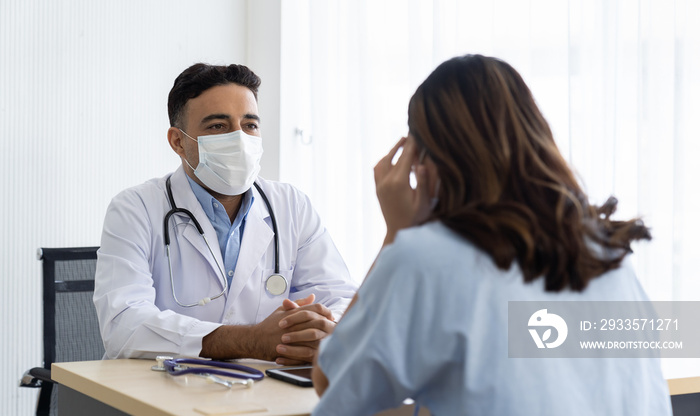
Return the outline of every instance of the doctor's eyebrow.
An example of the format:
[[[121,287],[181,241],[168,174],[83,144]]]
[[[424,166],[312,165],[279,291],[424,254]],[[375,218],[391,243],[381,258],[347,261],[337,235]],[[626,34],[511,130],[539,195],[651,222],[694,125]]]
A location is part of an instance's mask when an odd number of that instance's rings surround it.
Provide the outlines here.
[[[245,119],[252,119],[257,121],[260,122],[261,120],[259,116],[254,114],[246,114],[242,117]]]
[[[210,114],[202,119],[199,124],[203,124],[213,120],[231,120],[231,116],[227,114]],[[244,114],[243,119],[251,119],[260,122],[261,120],[259,116],[254,114]]]
[[[231,120],[231,116],[227,114],[210,114],[202,119],[199,124],[203,124],[209,121],[216,120],[222,120],[220,119],[227,120]]]

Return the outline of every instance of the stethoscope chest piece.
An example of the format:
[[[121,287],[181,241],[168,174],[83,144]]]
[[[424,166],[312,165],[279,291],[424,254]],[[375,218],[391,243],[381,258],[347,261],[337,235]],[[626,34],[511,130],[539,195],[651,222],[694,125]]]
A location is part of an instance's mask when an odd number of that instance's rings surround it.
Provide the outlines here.
[[[285,277],[279,274],[271,274],[267,279],[265,285],[266,289],[271,295],[276,296],[282,295],[287,289],[288,283]]]

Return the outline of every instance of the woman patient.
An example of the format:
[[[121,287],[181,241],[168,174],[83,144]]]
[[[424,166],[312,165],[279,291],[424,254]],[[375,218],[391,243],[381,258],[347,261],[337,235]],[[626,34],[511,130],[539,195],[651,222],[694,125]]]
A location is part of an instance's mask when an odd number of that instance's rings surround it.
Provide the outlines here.
[[[436,415],[670,415],[670,400],[657,358],[508,358],[508,301],[648,301],[626,258],[633,240],[650,238],[649,231],[640,220],[616,221],[610,218],[618,202],[612,198],[601,207],[592,206],[554,142],[550,129],[522,78],[509,64],[497,59],[473,54],[445,61],[420,85],[410,101],[408,113],[409,133],[375,167],[377,194],[387,226],[387,235],[381,252],[351,306],[330,337],[322,343],[314,372],[314,382],[321,399],[313,415],[367,415],[398,406],[409,396]],[[413,189],[408,178],[413,170],[418,185]],[[400,158],[391,163],[401,148]]]

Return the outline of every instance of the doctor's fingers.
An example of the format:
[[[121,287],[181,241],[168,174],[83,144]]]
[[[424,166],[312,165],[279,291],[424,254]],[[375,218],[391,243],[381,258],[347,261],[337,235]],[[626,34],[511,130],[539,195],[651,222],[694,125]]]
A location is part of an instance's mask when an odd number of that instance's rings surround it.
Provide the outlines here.
[[[287,332],[312,327],[320,329],[333,328],[335,324],[326,314],[321,314],[315,311],[303,310],[299,311],[298,308],[295,312],[280,320],[279,327],[283,329]]]
[[[321,317],[331,321],[333,320],[333,314],[327,307],[321,304],[313,304],[300,307],[286,311],[286,315],[280,320],[279,325],[282,328],[286,328],[299,323]]]
[[[327,336],[332,332],[332,328],[330,331],[316,328],[306,328],[301,330],[289,332],[282,335],[281,340],[283,344],[297,344],[311,346]]]
[[[305,298],[294,301],[290,299],[284,299],[281,308],[281,310],[287,311],[299,308],[313,303],[315,299],[315,294],[312,293]]]
[[[312,361],[316,353],[318,347],[317,343],[315,347],[311,347],[306,345],[296,345],[278,344],[276,350],[279,355],[278,359],[276,360],[279,364],[279,358],[284,358],[294,360],[302,361],[306,363]]]
[[[333,321],[328,320],[324,318],[315,319],[304,321],[295,325],[290,326],[282,329],[284,334],[290,334],[297,333],[301,331],[312,329],[320,331],[322,333],[328,334],[332,333],[336,325]],[[283,338],[283,342],[286,342]]]
[[[282,305],[278,310],[283,311],[288,311],[299,308],[301,306],[295,302],[289,299],[284,299]]]
[[[284,299],[282,305],[278,310],[284,311],[285,312],[300,308],[301,307],[309,305],[313,303],[315,299],[315,295],[313,293],[305,298],[294,301],[290,299]]]
[[[312,293],[305,298],[297,300],[296,303],[300,306],[304,306],[309,305],[314,303],[315,299],[315,294]]]
[[[306,365],[313,361],[311,360],[307,361],[292,359],[284,357],[277,357],[275,361],[276,363],[277,364],[285,366],[295,366]]]

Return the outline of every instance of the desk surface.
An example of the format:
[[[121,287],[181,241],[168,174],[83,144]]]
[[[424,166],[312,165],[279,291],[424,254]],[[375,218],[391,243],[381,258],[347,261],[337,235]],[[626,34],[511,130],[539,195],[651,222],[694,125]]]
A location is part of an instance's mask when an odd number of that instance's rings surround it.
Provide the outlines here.
[[[690,377],[686,378],[682,378],[672,379],[667,380],[668,385],[671,396],[683,394],[696,393],[700,392],[700,377]]]
[[[151,371],[151,366],[155,364],[155,360],[114,360],[56,363],[52,364],[52,378],[62,384],[129,414],[162,416],[245,415],[263,416],[282,415],[308,415],[319,400],[313,388],[304,388],[266,377],[249,389],[242,386],[235,386],[231,389],[215,384],[209,384],[202,378],[195,376],[185,376],[173,377],[163,372]],[[277,366],[264,361],[244,360],[243,364],[262,370]]]
[[[250,389],[240,386],[229,389],[222,386],[210,384],[196,376],[171,377],[167,373],[151,371],[154,360],[142,360],[124,359],[114,360],[56,363],[52,364],[52,377],[60,383],[129,414],[161,416],[244,415],[262,416],[283,415],[308,415],[318,401],[314,388],[300,387],[267,377],[257,383]],[[700,392],[700,376],[667,380],[671,395],[694,393]],[[243,360],[245,364],[263,371],[276,365],[264,361]],[[401,414],[413,414],[406,411]]]

